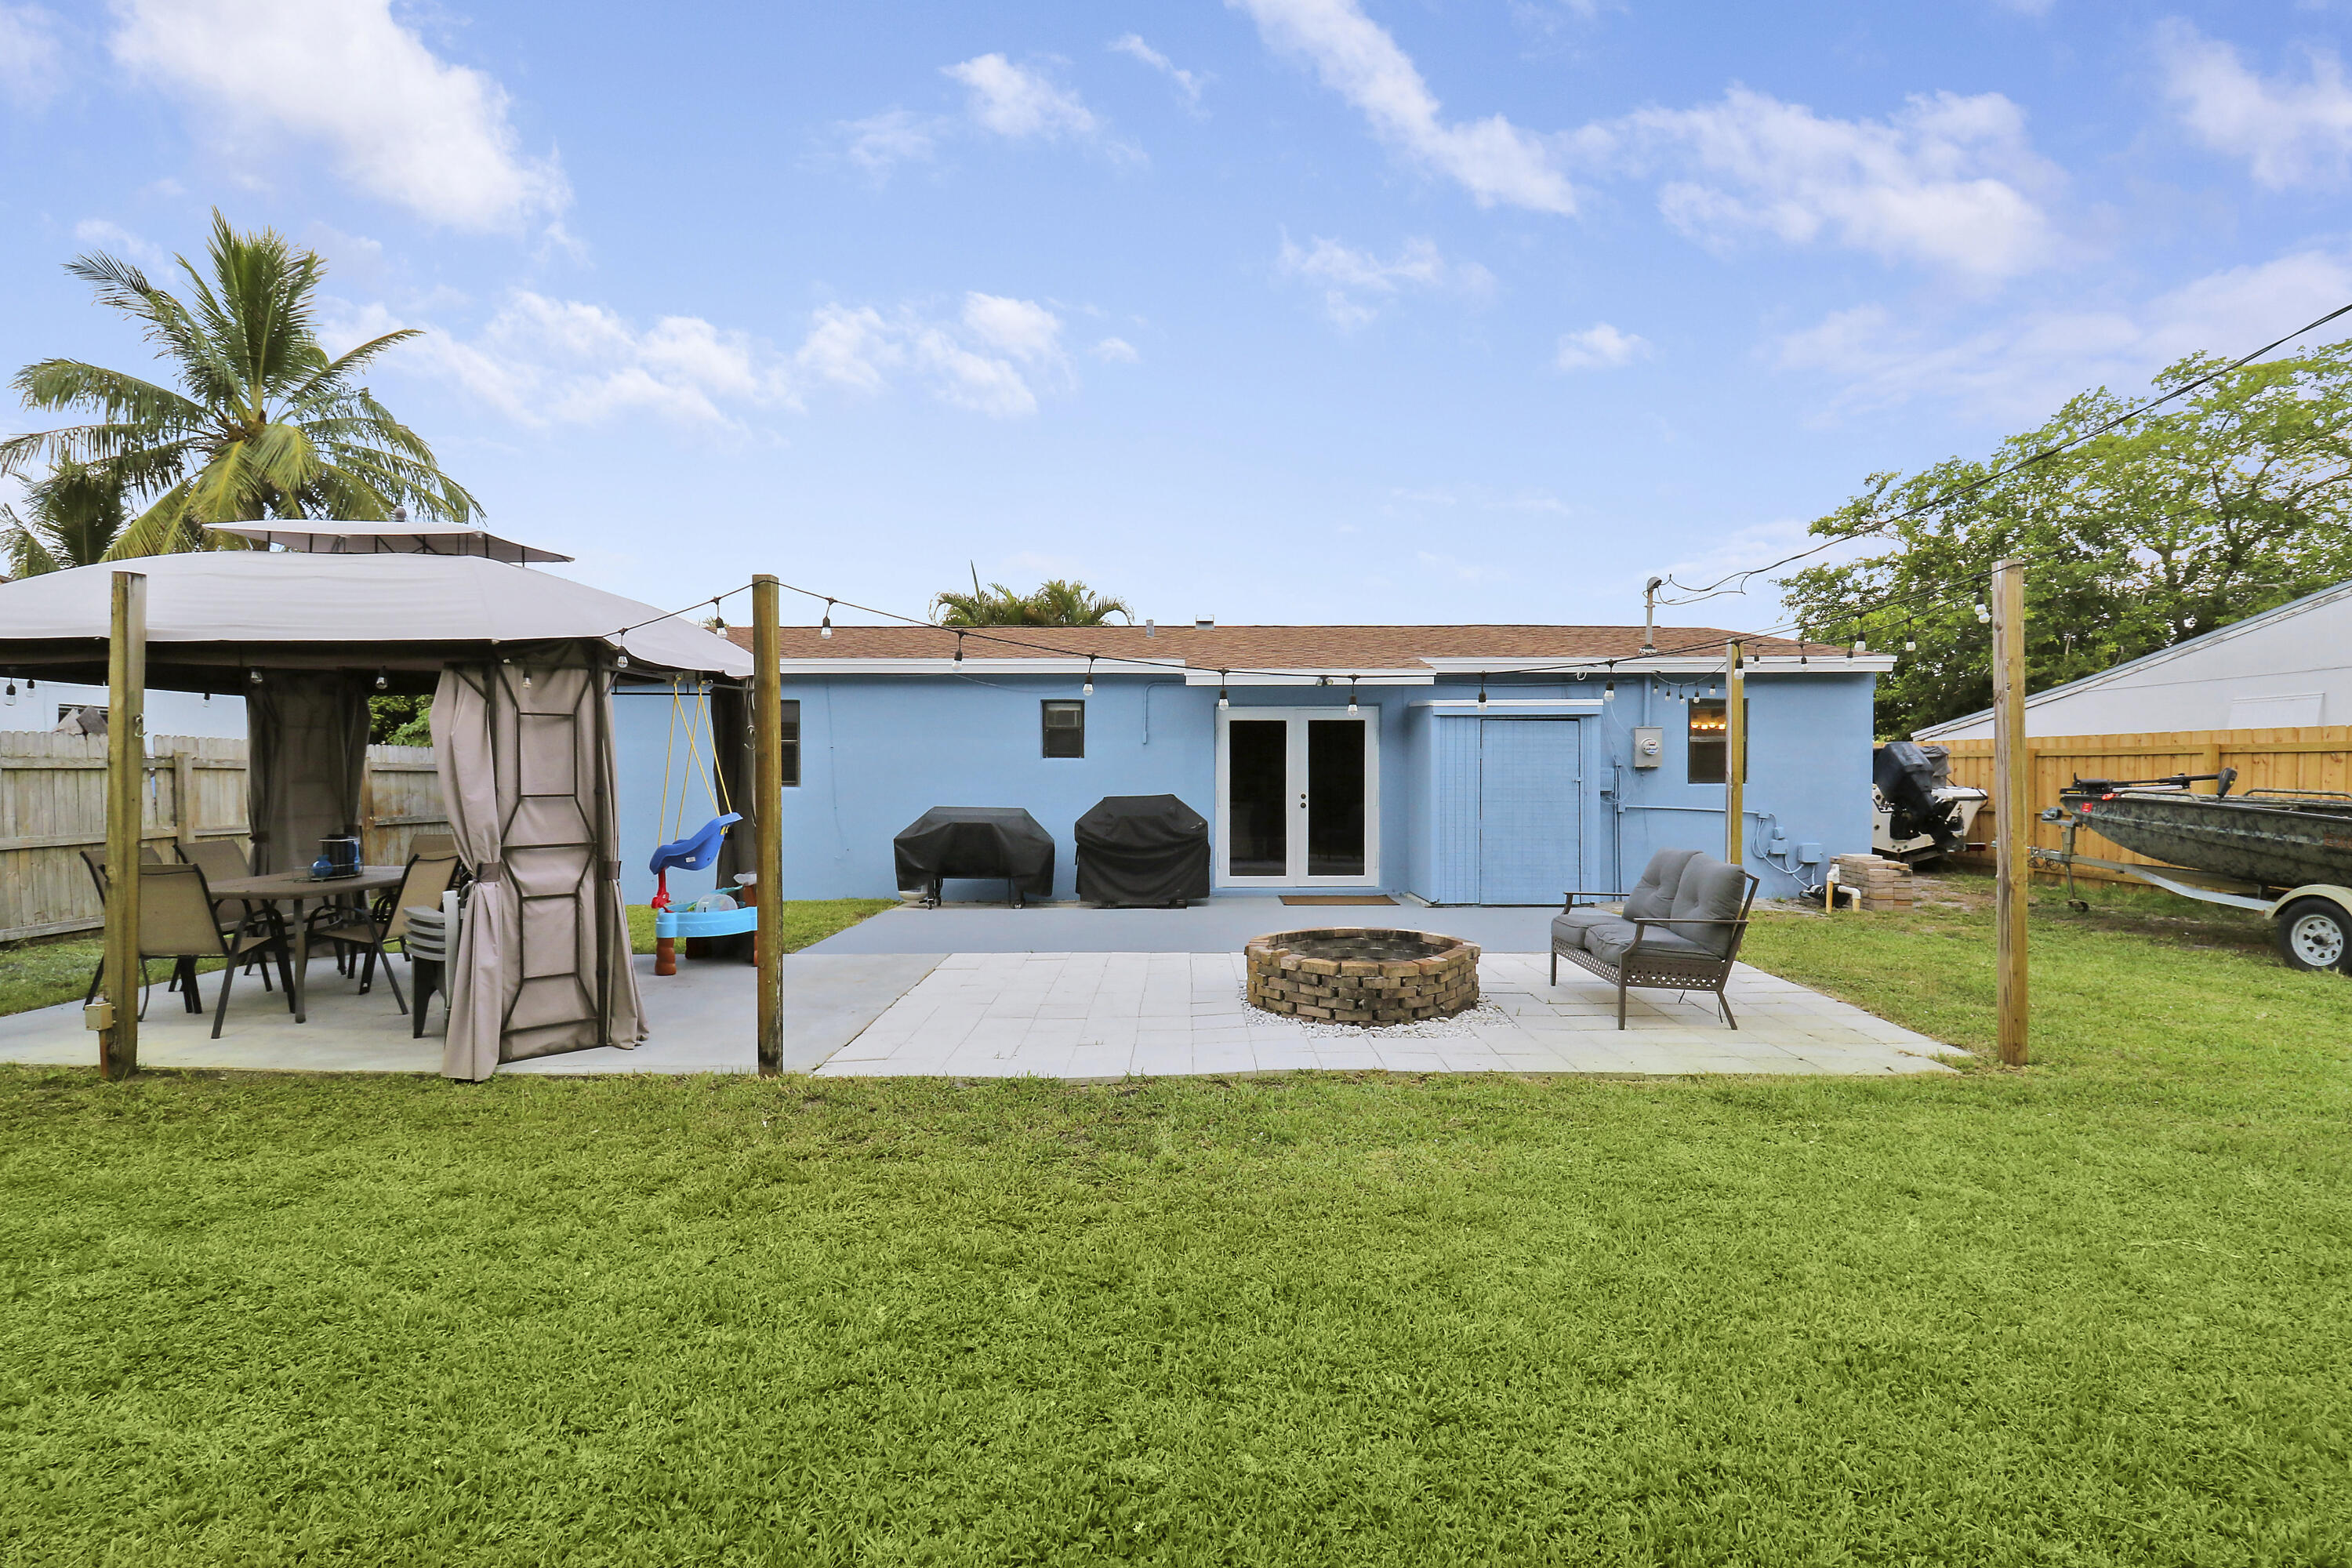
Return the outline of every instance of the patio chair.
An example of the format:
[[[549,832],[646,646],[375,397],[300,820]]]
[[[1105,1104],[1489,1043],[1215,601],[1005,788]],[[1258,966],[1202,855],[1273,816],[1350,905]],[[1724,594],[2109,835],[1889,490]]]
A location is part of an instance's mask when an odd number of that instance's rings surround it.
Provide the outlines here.
[[[256,921],[252,929],[221,930],[202,868],[194,864],[155,864],[140,867],[140,942],[142,974],[147,959],[175,958],[177,976],[189,1013],[202,1013],[195,966],[200,958],[217,957],[223,960],[222,982],[211,1031],[212,1038],[219,1038],[232,984],[241,959],[258,952],[276,959],[289,1010],[293,1007],[294,991],[284,930],[275,921]]]
[[[79,852],[91,876],[103,909],[109,894],[107,869],[108,851],[102,847],[84,847]],[[85,998],[86,1006],[97,997],[104,976],[102,961],[94,970]],[[140,851],[140,860],[142,865],[162,863],[162,856],[152,846],[142,843]]]
[[[452,854],[434,857],[411,856],[387,913],[373,908],[335,907],[324,911],[308,933],[310,942],[332,942],[351,952],[364,955],[359,991],[364,995],[371,988],[379,959],[401,1013],[409,1011],[385,949],[388,943],[404,941],[410,907],[438,908],[442,893],[451,886],[458,862]]]
[[[1654,857],[1641,886],[1626,897],[1625,916],[1588,918],[1599,912],[1576,909],[1575,899],[1605,895],[1570,894],[1562,916],[1555,918],[1551,946],[1551,980],[1556,985],[1561,957],[1614,984],[1617,991],[1619,1028],[1625,1028],[1627,992],[1631,987],[1713,992],[1727,1027],[1738,1028],[1724,992],[1748,922],[1759,879],[1745,869],[1694,852],[1672,868],[1661,867],[1665,855]],[[1658,909],[1658,893],[1671,878],[1672,887],[1665,909]],[[1648,912],[1635,913],[1637,898]]]

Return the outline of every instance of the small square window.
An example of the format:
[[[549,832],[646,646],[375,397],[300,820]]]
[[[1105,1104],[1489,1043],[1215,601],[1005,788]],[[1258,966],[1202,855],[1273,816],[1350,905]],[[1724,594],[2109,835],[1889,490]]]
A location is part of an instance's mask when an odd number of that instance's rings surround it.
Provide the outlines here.
[[[1046,700],[1042,703],[1042,755],[1046,758],[1083,758],[1085,754],[1085,702],[1076,700]]]
[[[1727,710],[1725,700],[1697,700],[1689,706],[1687,749],[1687,782],[1694,784],[1726,783]]]

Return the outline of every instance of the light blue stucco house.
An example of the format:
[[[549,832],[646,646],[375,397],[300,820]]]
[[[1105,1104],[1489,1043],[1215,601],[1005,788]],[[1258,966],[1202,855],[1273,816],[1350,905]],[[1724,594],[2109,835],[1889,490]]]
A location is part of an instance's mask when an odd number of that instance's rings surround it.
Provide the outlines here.
[[[1381,892],[1444,904],[1551,904],[1567,889],[1626,888],[1656,848],[1724,847],[1724,646],[1737,632],[1658,627],[1649,654],[1639,626],[1227,626],[1202,624],[1006,631],[1021,647],[923,626],[785,627],[782,640],[789,748],[782,817],[787,898],[894,895],[893,837],[931,806],[1023,806],[1056,839],[1056,898],[1075,897],[1074,822],[1105,795],[1176,794],[1212,823],[1216,893]],[[1749,741],[1745,805],[1747,862],[1771,898],[1819,885],[1829,858],[1871,849],[1873,691],[1888,657],[1744,636]],[[650,895],[644,855],[682,814],[690,828],[709,816],[704,787],[683,749],[682,707],[660,693],[615,699],[631,900]],[[1003,884],[950,884],[948,897],[994,898]],[[656,825],[667,769],[672,804]]]

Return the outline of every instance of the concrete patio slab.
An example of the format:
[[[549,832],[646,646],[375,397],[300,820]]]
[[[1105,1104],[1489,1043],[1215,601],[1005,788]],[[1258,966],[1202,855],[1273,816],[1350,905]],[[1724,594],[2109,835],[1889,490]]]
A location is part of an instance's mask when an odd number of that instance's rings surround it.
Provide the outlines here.
[[[190,1015],[157,981],[141,1027],[141,1061],[156,1068],[438,1073],[446,1005],[437,996],[430,1005],[425,1038],[411,1038],[411,1024],[381,984],[365,996],[325,963],[317,963],[308,980],[308,1022],[297,1026],[278,997],[240,979],[220,1040],[210,1039],[210,1014]],[[748,1072],[757,1070],[753,1035],[754,971],[742,963],[684,962],[676,976],[655,976],[650,955],[636,963],[651,1037],[633,1050],[594,1049],[503,1065],[501,1073],[549,1074]],[[929,954],[801,954],[785,958],[787,1068],[803,1071],[838,1051],[927,975],[938,961]],[[83,1026],[79,1005],[71,1004],[0,1018],[0,1061],[94,1067],[95,1037]],[[208,1005],[216,992],[217,976],[207,976],[203,994]]]
[[[1550,984],[1542,953],[1486,953],[1479,967],[1486,1005],[1454,1020],[1370,1031],[1306,1023],[1250,1009],[1242,1000],[1243,962],[1238,952],[980,952],[947,954],[923,980],[815,1071],[828,1077],[921,1074],[1075,1079],[1303,1070],[1483,1071],[1657,1074],[1738,1073],[1881,1075],[1943,1071],[1962,1051],[1746,965],[1738,966],[1728,994],[1742,1027],[1727,1030],[1709,998],[1643,992],[1629,999],[1626,1029],[1616,1028],[1614,992],[1579,971]]]
[[[1237,952],[1253,936],[1283,931],[1345,926],[1424,930],[1454,935],[1491,952],[1538,952],[1547,949],[1554,907],[1432,907],[1402,901],[1393,906],[1290,906],[1266,895],[1221,896],[1183,910],[1103,909],[1073,903],[1012,908],[1003,905],[946,905],[935,910],[905,907],[885,910],[803,951],[812,953],[998,953],[1027,952],[1119,954]]]

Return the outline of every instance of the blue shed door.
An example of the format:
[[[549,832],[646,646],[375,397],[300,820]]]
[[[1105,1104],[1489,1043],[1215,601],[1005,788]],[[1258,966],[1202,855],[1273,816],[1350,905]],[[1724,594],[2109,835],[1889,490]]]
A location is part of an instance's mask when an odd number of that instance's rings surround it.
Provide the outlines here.
[[[1565,891],[1580,888],[1580,722],[1565,718],[1488,718],[1479,720],[1479,901],[1486,905],[1557,903]]]

